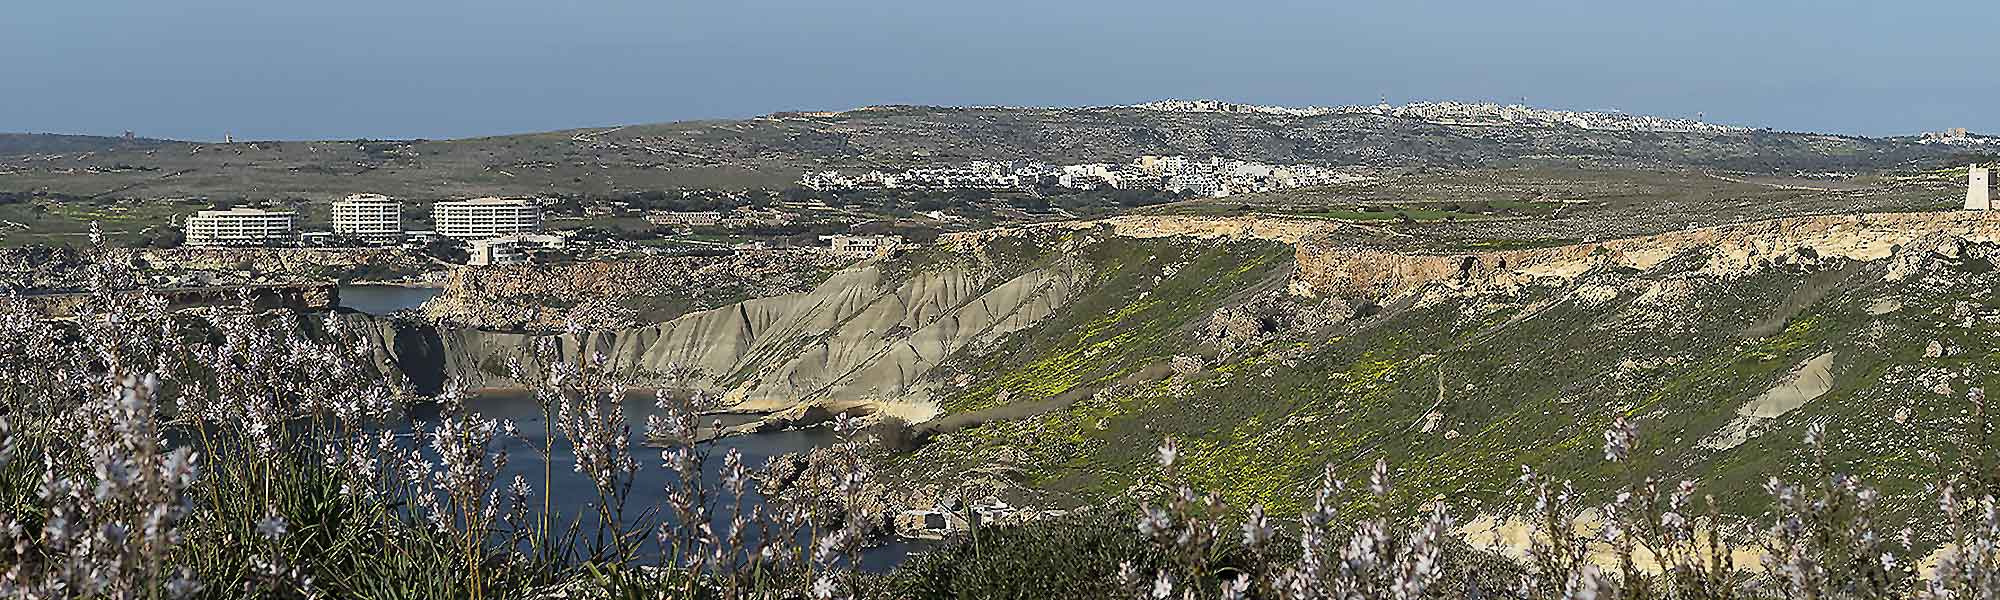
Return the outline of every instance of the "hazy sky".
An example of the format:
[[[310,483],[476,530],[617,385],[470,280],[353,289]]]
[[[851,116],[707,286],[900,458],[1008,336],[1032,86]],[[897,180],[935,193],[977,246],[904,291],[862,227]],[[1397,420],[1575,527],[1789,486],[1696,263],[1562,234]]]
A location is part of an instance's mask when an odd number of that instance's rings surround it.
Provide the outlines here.
[[[1988,0],[1870,1],[1386,1],[864,0],[21,0],[0,11],[0,130],[218,139],[227,131],[243,139],[460,137],[611,124],[750,116],[779,110],[844,108],[881,103],[1053,105],[1122,104],[1169,98],[1213,98],[1257,103],[1325,105],[1432,99],[1485,100],[1681,116],[1704,112],[1714,122],[1886,136],[1959,126],[2000,134],[2000,39]]]

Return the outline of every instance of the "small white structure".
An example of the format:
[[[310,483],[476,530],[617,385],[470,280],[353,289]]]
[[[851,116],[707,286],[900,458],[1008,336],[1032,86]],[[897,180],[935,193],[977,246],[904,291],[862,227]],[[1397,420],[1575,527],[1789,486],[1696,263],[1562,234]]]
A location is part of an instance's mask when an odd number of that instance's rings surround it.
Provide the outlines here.
[[[540,204],[532,198],[496,198],[488,197],[468,200],[436,202],[433,206],[433,219],[436,231],[439,235],[456,239],[471,240],[490,238],[520,233],[533,233],[541,231],[542,213]]]
[[[544,234],[516,234],[476,240],[472,241],[467,264],[473,266],[506,265],[527,262],[529,257],[528,251],[536,249],[558,249],[563,247],[565,239],[560,236]]]
[[[1992,210],[1992,206],[1989,194],[1990,183],[1989,170],[1983,166],[1971,165],[1968,169],[1968,181],[1964,209],[1969,210]]]
[[[224,210],[204,210],[186,219],[185,226],[185,244],[192,246],[245,246],[294,241],[297,237],[295,227],[296,213],[289,211],[272,211],[250,208],[235,208]]]
[[[332,227],[335,234],[363,239],[372,243],[394,243],[402,240],[401,203],[381,194],[354,194],[333,203],[332,212]]]

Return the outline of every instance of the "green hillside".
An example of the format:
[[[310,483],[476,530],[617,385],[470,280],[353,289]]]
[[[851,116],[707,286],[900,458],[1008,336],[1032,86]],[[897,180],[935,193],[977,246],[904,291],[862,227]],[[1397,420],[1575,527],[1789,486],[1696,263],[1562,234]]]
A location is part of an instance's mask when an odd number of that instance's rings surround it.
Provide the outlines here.
[[[249,141],[224,144],[30,136],[0,137],[0,191],[38,191],[86,197],[139,199],[202,196],[220,200],[319,199],[363,190],[416,199],[489,194],[559,194],[606,197],[638,191],[704,187],[733,189],[786,187],[802,170],[898,166],[978,160],[1123,161],[1147,154],[1222,156],[1248,160],[1387,167],[1436,166],[1457,167],[1560,162],[1654,167],[1679,166],[1787,174],[1797,171],[1869,171],[1945,159],[1951,151],[1899,140],[1761,131],[1726,133],[1656,133],[1555,128],[1455,126],[1385,116],[1356,114],[1303,117],[1262,114],[1165,112],[1127,108],[991,108],[881,107],[824,114],[774,116],[732,121],[694,121],[451,140],[337,140],[294,142]]]
[[[1383,307],[1311,300],[1283,293],[1293,250],[1273,242],[1099,239],[1078,233],[1082,249],[1042,260],[1084,260],[1096,275],[1085,293],[1060,314],[950,363],[964,382],[941,401],[945,414],[918,450],[891,459],[896,479],[952,485],[963,479],[982,480],[1041,502],[1075,505],[1109,500],[1157,473],[1152,449],[1167,435],[1179,439],[1190,478],[1242,507],[1259,501],[1280,515],[1298,511],[1327,463],[1350,481],[1362,480],[1377,457],[1389,459],[1406,506],[1435,497],[1472,510],[1506,511],[1509,487],[1524,464],[1598,492],[1625,484],[1601,459],[1602,432],[1615,415],[1630,415],[1642,431],[1637,469],[1665,479],[1703,479],[1729,509],[1756,510],[1769,504],[1758,486],[1767,478],[1803,475],[1802,433],[1809,422],[1824,421],[1835,438],[1833,460],[1884,491],[1896,511],[1906,510],[1943,465],[1990,465],[1966,398],[1967,387],[1994,384],[2000,307],[1990,245],[1907,247],[1892,258],[1870,262],[1818,258],[1805,249],[1786,263],[1728,276],[1709,275],[1703,252],[1685,253],[1646,270],[1599,268],[1565,283],[1500,287],[1442,283]],[[1744,419],[1738,409],[1794,379],[1794,370],[1830,352],[1829,390],[1789,412],[1766,419]],[[1732,430],[1748,436],[1730,447]]]

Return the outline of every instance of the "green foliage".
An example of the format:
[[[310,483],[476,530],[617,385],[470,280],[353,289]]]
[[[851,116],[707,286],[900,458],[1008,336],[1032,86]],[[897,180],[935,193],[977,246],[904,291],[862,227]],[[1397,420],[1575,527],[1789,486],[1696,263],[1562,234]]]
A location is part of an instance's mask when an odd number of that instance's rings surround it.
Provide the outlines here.
[[[1108,511],[1020,525],[980,528],[975,535],[958,535],[907,562],[871,585],[878,596],[913,600],[959,598],[1111,598],[1120,595],[1116,585],[1120,563],[1127,561],[1148,574],[1166,564],[1165,557],[1134,530],[1130,519]]]
[[[262,584],[245,557],[272,556],[277,563],[304,568],[316,585],[333,597],[379,599],[473,598],[465,555],[455,539],[439,534],[426,523],[412,522],[406,512],[342,493],[342,479],[321,467],[302,450],[267,456],[259,462],[222,461],[197,490],[198,520],[190,526],[175,562],[197,566],[197,577],[217,593],[254,588]],[[552,566],[494,560],[477,583],[488,596],[503,590],[527,590],[552,583],[558,571]],[[288,533],[274,545],[257,532],[255,524],[270,515],[264,511],[268,504],[288,525]],[[245,450],[217,448],[232,453]]]

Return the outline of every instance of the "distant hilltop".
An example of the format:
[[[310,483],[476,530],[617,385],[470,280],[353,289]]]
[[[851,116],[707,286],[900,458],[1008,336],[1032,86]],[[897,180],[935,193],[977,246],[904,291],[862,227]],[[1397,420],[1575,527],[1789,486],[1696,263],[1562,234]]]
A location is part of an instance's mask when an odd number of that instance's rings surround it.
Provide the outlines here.
[[[1400,105],[1379,104],[1367,106],[1308,107],[1265,106],[1210,100],[1166,100],[1129,106],[1137,109],[1167,112],[1207,112],[1265,114],[1304,117],[1351,114],[1372,114],[1414,119],[1446,125],[1571,127],[1590,130],[1729,133],[1752,131],[1750,128],[1714,124],[1692,119],[1672,118],[1610,112],[1570,111],[1491,103],[1443,102],[1417,102]]]

